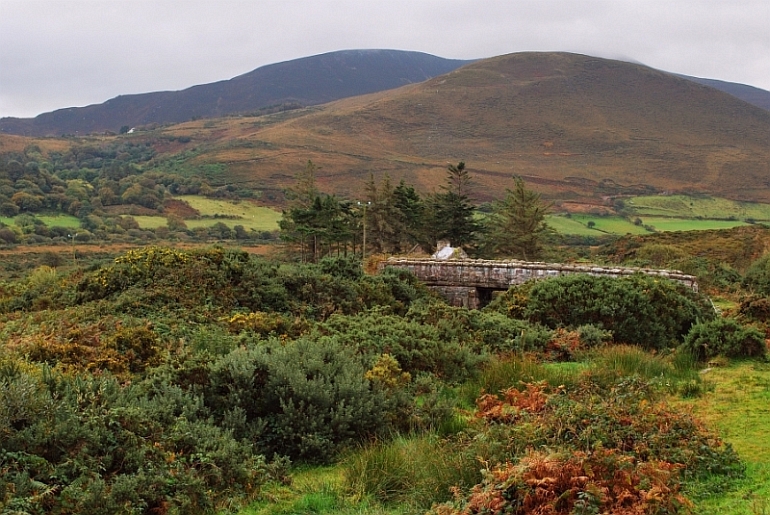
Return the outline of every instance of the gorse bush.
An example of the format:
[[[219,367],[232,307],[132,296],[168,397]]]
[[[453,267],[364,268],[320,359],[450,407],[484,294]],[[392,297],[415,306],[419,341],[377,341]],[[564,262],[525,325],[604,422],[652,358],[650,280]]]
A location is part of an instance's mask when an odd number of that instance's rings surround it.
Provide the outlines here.
[[[236,498],[249,499],[266,479],[264,460],[253,453],[252,446],[234,439],[229,431],[213,425],[201,400],[172,386],[150,392],[139,386],[122,386],[109,377],[69,377],[41,370],[31,373],[16,370],[9,373],[7,366],[0,382],[0,501],[2,511],[39,514],[91,513],[95,514],[134,513],[212,513],[221,504]]]
[[[551,328],[575,328],[582,325],[591,324],[601,329],[611,332],[615,343],[636,344],[648,349],[661,349],[677,345],[697,320],[711,320],[715,316],[708,300],[680,283],[639,274],[621,278],[594,277],[586,275],[570,275],[536,281],[512,289],[501,297],[489,308],[516,315]]]
[[[467,377],[482,358],[456,339],[445,337],[438,328],[432,326],[410,321],[394,315],[383,315],[376,313],[368,313],[355,316],[333,316],[317,327],[314,338],[324,335],[330,335],[367,357],[373,358],[382,354],[388,354],[395,358],[402,369],[412,374],[419,372],[431,372],[447,381],[457,381]]]
[[[743,286],[753,290],[757,293],[766,296],[770,296],[770,253],[758,259],[752,263],[747,270],[743,279]]]
[[[386,429],[386,421],[390,406],[383,391],[377,388],[365,377],[367,369],[355,350],[328,336],[321,341],[303,338],[284,344],[274,341],[247,348],[237,349],[217,360],[210,367],[209,383],[206,387],[206,403],[225,427],[231,428],[239,438],[247,438],[255,442],[260,451],[268,455],[276,453],[305,462],[329,462],[343,447],[373,436]]]
[[[767,345],[765,341],[765,335],[757,329],[751,326],[742,325],[732,319],[726,318],[718,318],[712,321],[696,324],[684,339],[681,349],[692,354],[698,361],[704,361],[717,356],[723,356],[729,358],[752,358],[765,357],[767,353]]]

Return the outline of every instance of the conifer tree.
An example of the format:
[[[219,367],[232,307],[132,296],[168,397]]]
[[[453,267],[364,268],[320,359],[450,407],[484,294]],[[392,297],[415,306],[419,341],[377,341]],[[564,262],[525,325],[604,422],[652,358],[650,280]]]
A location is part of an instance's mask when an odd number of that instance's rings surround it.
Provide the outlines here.
[[[442,187],[443,192],[434,194],[429,200],[429,211],[426,218],[428,235],[432,237],[432,244],[441,239],[448,239],[453,246],[471,246],[475,244],[481,228],[475,219],[475,209],[471,202],[469,195],[471,184],[471,177],[463,161],[456,165],[449,165],[446,181],[446,185]]]
[[[551,206],[541,201],[540,194],[526,188],[524,181],[519,177],[514,177],[514,190],[506,189],[506,194],[504,198],[494,203],[492,212],[485,221],[485,233],[484,248],[486,253],[495,256],[503,256],[529,260],[538,258],[542,251],[542,242],[549,230],[544,218]]]

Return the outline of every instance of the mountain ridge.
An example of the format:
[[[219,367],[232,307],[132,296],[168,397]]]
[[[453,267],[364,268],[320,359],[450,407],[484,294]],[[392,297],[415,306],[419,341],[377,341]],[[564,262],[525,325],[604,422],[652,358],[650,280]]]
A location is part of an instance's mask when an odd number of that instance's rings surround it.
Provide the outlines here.
[[[447,59],[420,52],[372,49],[337,51],[266,65],[233,78],[190,87],[182,90],[120,95],[99,104],[59,109],[30,118],[0,117],[0,133],[35,136],[60,136],[64,134],[85,134],[97,132],[118,132],[121,128],[179,123],[198,118],[213,118],[237,114],[254,114],[317,105],[344,98],[392,89],[410,83],[417,83],[451,71],[474,61]],[[672,74],[725,92],[770,112],[770,92],[743,84]]]
[[[473,61],[447,59],[419,52],[387,50],[343,50],[267,65],[230,79],[191,87],[178,91],[166,91],[117,96],[103,103],[80,107],[72,107],[41,114],[34,118],[0,118],[0,132],[34,136],[40,136],[111,131],[117,133],[122,126],[144,126],[154,124],[178,123],[198,118],[210,118],[255,112],[267,109],[293,108],[320,104],[346,97],[381,91],[424,80],[447,72]]]

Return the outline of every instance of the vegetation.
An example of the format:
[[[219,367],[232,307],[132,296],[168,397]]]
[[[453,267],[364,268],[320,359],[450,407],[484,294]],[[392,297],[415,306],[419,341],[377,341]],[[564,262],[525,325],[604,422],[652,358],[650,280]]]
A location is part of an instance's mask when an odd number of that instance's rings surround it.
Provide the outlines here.
[[[764,335],[755,326],[759,303],[731,318],[716,318],[705,298],[666,280],[639,276],[621,280],[576,276],[551,279],[512,289],[483,311],[449,307],[404,272],[393,270],[369,277],[355,258],[323,258],[316,264],[282,263],[219,247],[188,250],[148,247],[67,275],[42,265],[19,280],[0,282],[0,450],[0,502],[4,510],[54,514],[90,510],[100,513],[188,513],[235,509],[252,501],[261,514],[299,511],[388,513],[426,511],[449,513],[511,505],[568,512],[624,506],[634,510],[685,513],[708,492],[727,491],[756,477],[718,437],[672,403],[708,396],[713,388],[697,371],[696,359],[763,358]],[[289,485],[289,477],[306,477],[334,469],[334,479],[311,488]],[[332,463],[333,469],[295,469]]]
[[[275,238],[267,226],[248,225],[248,216],[259,216],[251,198],[263,195],[234,184],[218,184],[229,172],[225,165],[189,167],[126,135],[126,139],[54,152],[28,147],[0,163],[0,212],[6,216],[0,236],[7,245],[41,245],[35,255],[3,249],[0,307],[0,511],[34,513],[213,513],[246,509],[256,513],[470,513],[499,510],[553,513],[685,513],[705,510],[740,492],[758,508],[765,500],[764,469],[739,448],[739,454],[681,406],[686,402],[701,406],[720,388],[698,369],[743,360],[756,371],[744,383],[761,399],[768,334],[767,230],[758,224],[696,235],[655,232],[648,215],[635,220],[628,199],[612,206],[627,219],[575,214],[568,219],[588,231],[581,245],[603,242],[601,249],[565,249],[545,225],[547,204],[517,177],[503,199],[476,207],[470,200],[470,171],[463,162],[444,169],[445,187],[425,194],[406,181],[370,174],[363,199],[320,192],[318,166],[309,160],[289,191],[279,227],[287,250],[281,262],[224,247],[113,247],[87,257],[79,248],[87,243],[217,239],[251,242]],[[702,290],[721,296],[719,315],[706,297],[673,282],[641,275],[622,279],[568,276],[513,287],[482,311],[450,307],[402,270],[366,275],[360,254],[429,251],[438,236],[463,243],[474,256],[585,258],[642,266],[675,267],[698,276]],[[611,222],[647,233],[607,240]],[[298,479],[321,479],[309,487]],[[42,246],[59,243],[63,253]],[[200,157],[203,147],[186,151]]]

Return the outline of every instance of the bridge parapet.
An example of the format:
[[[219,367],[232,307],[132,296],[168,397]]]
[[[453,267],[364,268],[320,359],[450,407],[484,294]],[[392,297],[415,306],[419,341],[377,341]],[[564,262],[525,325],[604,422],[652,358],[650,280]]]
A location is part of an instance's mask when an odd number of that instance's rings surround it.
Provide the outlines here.
[[[529,280],[572,274],[584,274],[619,278],[640,273],[664,278],[680,282],[698,292],[697,279],[680,271],[629,267],[612,267],[584,264],[567,264],[519,261],[518,260],[504,261],[471,259],[453,260],[391,258],[380,263],[379,268],[392,267],[406,269],[412,272],[418,279],[442,292],[454,292],[469,291],[467,300],[458,300],[459,293],[452,294],[452,303],[469,307],[478,307],[479,299],[484,296],[478,294],[478,290],[506,290],[511,286],[525,283]]]

